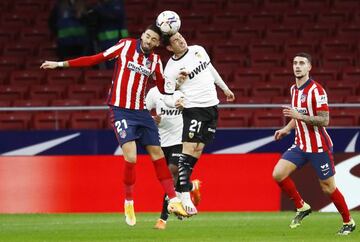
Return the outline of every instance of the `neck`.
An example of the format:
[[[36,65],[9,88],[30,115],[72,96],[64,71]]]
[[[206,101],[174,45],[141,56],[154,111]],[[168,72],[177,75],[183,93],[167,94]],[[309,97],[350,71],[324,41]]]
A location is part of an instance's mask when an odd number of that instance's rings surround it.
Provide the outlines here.
[[[182,57],[187,51],[189,49],[185,49],[184,51],[176,53],[174,53],[175,58],[178,59]]]
[[[298,88],[302,86],[309,78],[309,76],[308,75],[298,78],[296,78],[296,84]]]

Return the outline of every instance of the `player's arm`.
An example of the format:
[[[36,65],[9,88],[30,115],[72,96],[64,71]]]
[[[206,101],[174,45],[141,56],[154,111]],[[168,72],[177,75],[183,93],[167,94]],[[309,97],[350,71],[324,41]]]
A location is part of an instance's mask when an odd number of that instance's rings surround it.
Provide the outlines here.
[[[109,60],[114,58],[118,56],[119,52],[119,49],[125,44],[121,43],[120,43],[116,45],[101,53],[89,56],[85,56],[69,60],[61,61],[46,61],[39,67],[42,69],[52,69],[59,68],[78,67],[83,67],[95,65],[100,63],[106,60]]]
[[[286,136],[286,135],[290,134],[291,130],[295,128],[295,121],[296,120],[292,119],[291,120],[286,126],[279,130],[276,130],[274,136],[275,140],[279,140]]]
[[[220,88],[222,89],[227,98],[228,99],[226,100],[231,102],[235,100],[235,96],[234,94],[228,87],[221,77],[217,71],[211,63],[210,64],[209,62],[208,67],[212,74],[215,80],[215,84]]]
[[[324,126],[322,127],[328,126],[329,122],[329,112],[327,111],[318,111],[316,116],[312,116],[304,115],[300,113],[295,109],[290,107],[284,107],[283,112],[283,113],[285,117],[289,117],[297,120],[305,122],[307,124],[309,124],[315,126]]]

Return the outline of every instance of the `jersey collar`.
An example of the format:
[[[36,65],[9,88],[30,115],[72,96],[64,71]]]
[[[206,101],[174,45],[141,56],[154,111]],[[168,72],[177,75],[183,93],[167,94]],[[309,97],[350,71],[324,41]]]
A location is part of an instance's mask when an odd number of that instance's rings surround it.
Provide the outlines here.
[[[173,59],[171,60],[178,61],[184,57],[189,51],[189,47],[184,54],[180,57],[178,58],[174,58],[174,56],[170,57]]]
[[[312,80],[310,77],[303,85],[299,87],[299,88],[295,85],[298,90],[302,90],[306,88],[312,81]]]

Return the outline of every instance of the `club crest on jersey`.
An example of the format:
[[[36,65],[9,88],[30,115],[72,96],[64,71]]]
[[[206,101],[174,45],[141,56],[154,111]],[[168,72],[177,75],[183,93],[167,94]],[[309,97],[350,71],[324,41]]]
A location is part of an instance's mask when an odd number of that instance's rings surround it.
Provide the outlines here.
[[[127,134],[125,130],[121,130],[119,133],[119,135],[123,140],[127,135]]]
[[[306,94],[302,94],[300,99],[303,104],[306,100],[307,96]]]
[[[189,133],[189,137],[191,140],[194,136],[194,133],[192,132]]]
[[[201,59],[202,57],[200,53],[199,52],[195,52],[195,55],[196,57]]]
[[[149,68],[150,69],[152,62],[151,60],[147,59],[145,64],[147,68]]]
[[[151,75],[151,71],[147,68],[141,65],[140,65],[137,63],[129,61],[127,65],[127,68],[130,69],[130,70],[146,76],[150,76]]]

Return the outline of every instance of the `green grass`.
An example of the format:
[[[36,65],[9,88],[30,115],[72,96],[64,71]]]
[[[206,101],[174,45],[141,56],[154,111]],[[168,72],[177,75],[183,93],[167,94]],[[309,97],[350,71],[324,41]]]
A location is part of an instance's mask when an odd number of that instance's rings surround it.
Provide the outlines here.
[[[294,212],[281,212],[277,213],[202,213],[184,221],[180,221],[173,217],[169,220],[167,229],[163,231],[154,230],[153,227],[158,215],[154,213],[137,213],[137,226],[131,228],[126,225],[122,214],[11,214],[0,214],[0,242],[32,242],[36,241],[47,242],[84,241],[88,242],[143,241],[197,241],[215,242],[224,241],[289,241],[360,241],[360,233],[359,229],[348,236],[339,236],[335,234],[342,224],[338,213],[312,213],[299,228],[291,230],[288,226]],[[352,212],[353,218],[360,223],[360,212]]]

